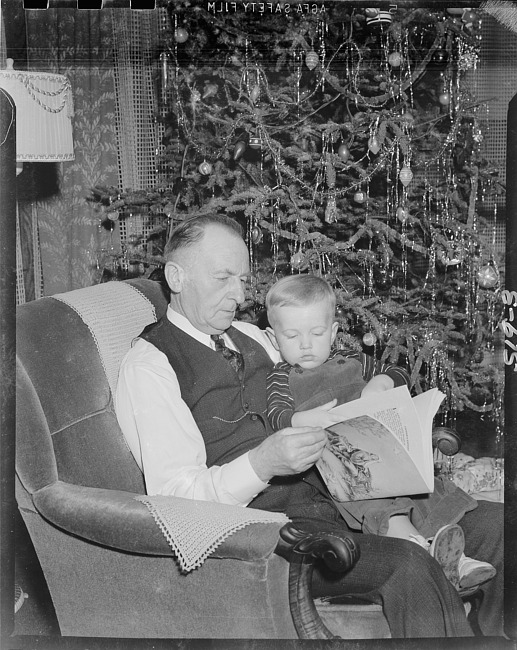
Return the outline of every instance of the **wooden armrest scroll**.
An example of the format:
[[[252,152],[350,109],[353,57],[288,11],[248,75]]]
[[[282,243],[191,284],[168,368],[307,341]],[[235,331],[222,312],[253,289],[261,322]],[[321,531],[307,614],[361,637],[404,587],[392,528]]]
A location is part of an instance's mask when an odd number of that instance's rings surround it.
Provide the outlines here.
[[[328,533],[307,533],[296,528],[292,523],[288,523],[280,531],[280,541],[276,551],[281,555],[288,556],[290,564],[289,573],[289,596],[291,612],[294,624],[299,637],[303,639],[322,639],[339,638],[332,634],[322,621],[316,609],[312,595],[311,586],[314,561],[321,558],[331,570],[338,572],[346,572],[355,565],[360,555],[359,547],[352,539]]]
[[[446,456],[453,456],[458,452],[461,446],[461,439],[452,429],[445,427],[435,427],[432,432],[432,440],[433,448],[436,448]]]

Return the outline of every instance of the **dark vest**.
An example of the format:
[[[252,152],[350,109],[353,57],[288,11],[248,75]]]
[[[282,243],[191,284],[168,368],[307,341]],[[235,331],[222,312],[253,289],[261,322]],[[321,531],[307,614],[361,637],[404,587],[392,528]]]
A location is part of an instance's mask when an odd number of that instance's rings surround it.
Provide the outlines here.
[[[208,466],[224,464],[257,446],[272,432],[266,416],[266,377],[273,364],[263,347],[259,343],[232,327],[228,330],[228,334],[244,357],[244,374],[242,382],[233,368],[220,354],[199,342],[171,323],[166,316],[147,327],[140,336],[166,355],[177,376],[182,398],[190,409],[204,439]],[[251,502],[248,506],[262,509],[285,512],[294,519],[299,519],[299,512],[318,494],[317,500],[331,501],[327,491],[317,471],[313,468],[301,475],[273,478],[268,487]]]
[[[261,345],[232,327],[228,330],[228,334],[244,357],[244,375],[241,383],[235,371],[222,355],[199,342],[174,325],[165,317],[144,330],[141,337],[151,343],[166,355],[177,376],[183,399],[191,411],[205,441],[208,466],[226,464],[261,443],[271,432],[266,416],[267,412],[265,389],[267,374],[273,364]]]

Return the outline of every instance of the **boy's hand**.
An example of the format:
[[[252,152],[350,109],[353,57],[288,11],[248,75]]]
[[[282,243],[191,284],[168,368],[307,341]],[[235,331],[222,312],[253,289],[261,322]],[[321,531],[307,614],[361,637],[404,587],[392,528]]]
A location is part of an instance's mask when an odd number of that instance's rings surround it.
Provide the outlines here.
[[[366,385],[363,389],[361,393],[361,397],[365,397],[376,393],[381,392],[392,389],[394,386],[394,382],[392,378],[385,374],[381,374],[372,378]]]
[[[329,412],[337,403],[336,398],[330,402],[318,407],[304,411],[294,413],[291,419],[291,423],[293,427],[301,427],[305,426],[326,428],[342,420],[342,416],[331,414]]]

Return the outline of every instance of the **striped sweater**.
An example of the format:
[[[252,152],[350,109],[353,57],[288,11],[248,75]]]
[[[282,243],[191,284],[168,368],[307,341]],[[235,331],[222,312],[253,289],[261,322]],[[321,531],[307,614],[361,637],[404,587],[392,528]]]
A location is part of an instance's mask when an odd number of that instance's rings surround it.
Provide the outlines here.
[[[279,362],[267,376],[267,391],[268,419],[274,431],[290,426],[292,415],[297,411],[301,411],[320,406],[336,398],[340,404],[360,397],[361,390],[371,378],[379,374],[386,374],[393,379],[395,387],[409,384],[409,375],[406,370],[393,364],[381,363],[371,356],[360,352],[339,350],[332,353],[327,361],[316,369],[304,370],[297,366],[292,366],[286,362]]]

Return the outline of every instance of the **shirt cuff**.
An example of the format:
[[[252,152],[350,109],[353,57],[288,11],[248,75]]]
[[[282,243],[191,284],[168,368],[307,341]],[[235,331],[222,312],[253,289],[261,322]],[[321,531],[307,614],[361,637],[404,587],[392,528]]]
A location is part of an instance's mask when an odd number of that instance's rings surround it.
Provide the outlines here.
[[[249,452],[248,452],[230,462],[227,466],[231,466],[231,471],[232,485],[228,487],[228,491],[239,505],[245,506],[254,498],[268,486],[268,483],[263,481],[258,477],[253,468],[249,459]]]

